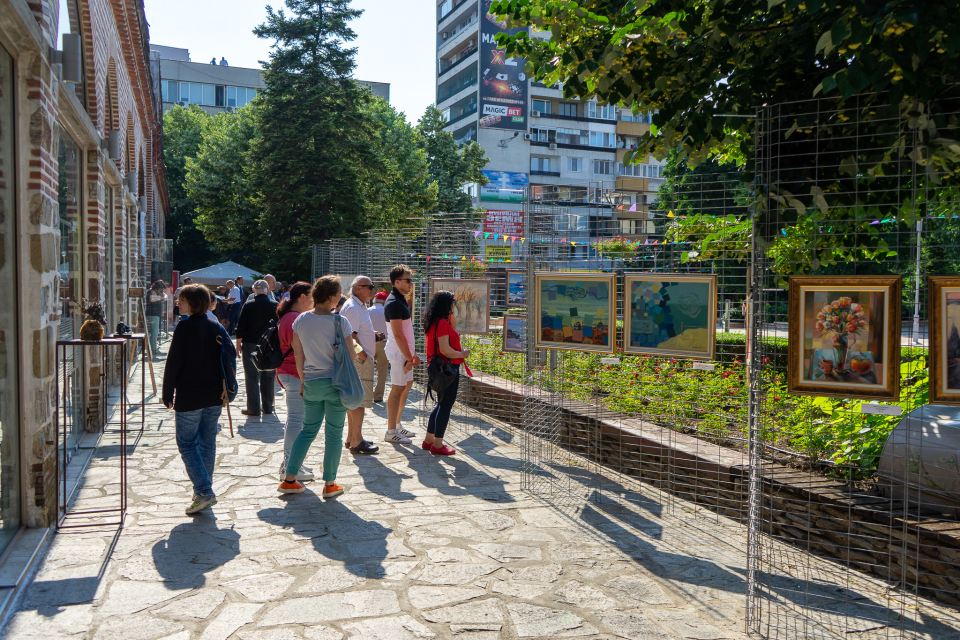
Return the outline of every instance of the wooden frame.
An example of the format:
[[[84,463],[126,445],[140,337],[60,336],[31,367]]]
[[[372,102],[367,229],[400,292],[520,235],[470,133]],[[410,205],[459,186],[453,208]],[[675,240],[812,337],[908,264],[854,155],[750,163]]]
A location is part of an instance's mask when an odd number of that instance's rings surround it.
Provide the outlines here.
[[[901,278],[897,276],[793,276],[789,278],[788,381],[789,393],[844,398],[895,401],[899,399],[901,323]],[[840,333],[827,328],[840,317],[845,306],[849,324],[842,325]],[[854,349],[857,344],[874,345],[876,349]],[[858,326],[854,332],[846,330],[850,326]],[[830,348],[824,343],[829,339],[833,343]],[[815,340],[822,346],[817,349]],[[839,302],[840,307],[830,307]]]
[[[506,283],[505,292],[505,306],[508,308],[526,307],[529,299],[529,286],[524,282],[524,301],[512,303],[510,301],[510,288],[511,276],[520,278],[524,281],[526,280],[526,270],[522,269],[507,269],[505,272],[505,279]]]
[[[481,332],[478,324],[470,324],[470,314],[459,306],[455,306],[454,313],[456,321],[456,330],[462,335],[485,335],[489,334],[490,314],[490,293],[491,281],[487,279],[430,278],[428,307],[436,291],[447,290],[452,292],[459,301],[467,289],[482,288],[480,295],[473,298],[474,306],[482,301],[482,309],[476,309],[482,316],[483,328]]]
[[[535,333],[536,348],[557,349],[613,353],[616,345],[616,277],[613,273],[605,275],[570,272],[540,272],[535,275]],[[569,297],[562,304],[569,304],[571,314],[558,317],[544,315],[544,303],[554,303],[557,296]],[[596,332],[605,332],[606,344],[586,344],[574,340],[581,339],[596,340]],[[600,306],[599,291],[590,291],[602,286],[606,287],[606,306]],[[565,333],[570,333],[571,341],[553,340],[553,331],[560,331],[563,339]],[[552,324],[561,326],[544,327],[545,317],[549,317]],[[565,290],[569,286],[575,290],[573,295],[568,295]],[[571,325],[566,325],[562,319],[571,318]],[[544,289],[552,289],[554,300],[549,299],[550,292]],[[595,300],[590,301],[591,294]],[[548,339],[547,332],[551,334]]]
[[[929,344],[928,357],[929,379],[929,400],[930,404],[951,405],[960,405],[960,384],[956,384],[960,374],[960,361],[956,358],[950,358],[950,335],[954,329],[960,329],[960,321],[950,322],[948,296],[952,295],[960,307],[960,276],[928,276],[929,324]],[[951,368],[954,372],[954,388],[949,388]],[[958,351],[955,344],[954,351]]]
[[[717,310],[717,274],[707,274],[639,273],[626,275],[624,285],[624,352],[629,353],[668,356],[696,359],[713,360],[715,356]],[[704,349],[683,349],[683,329],[680,334],[670,335],[676,331],[671,323],[666,323],[667,300],[663,299],[662,289],[654,292],[655,287],[645,287],[652,290],[645,300],[645,312],[652,308],[663,309],[664,315],[662,334],[666,332],[666,339],[656,344],[671,344],[667,348],[643,345],[640,340],[634,341],[635,329],[644,329],[641,337],[652,334],[657,327],[656,318],[649,318],[649,324],[641,322],[641,326],[635,327],[633,318],[634,286],[639,283],[648,283],[660,285],[668,284],[706,285],[706,292],[683,292],[671,303],[670,308],[693,319],[705,312],[706,345]],[[695,336],[687,333],[687,341]]]
[[[525,315],[513,314],[504,314],[503,318],[502,341],[502,351],[507,352],[522,353],[526,353],[526,342],[524,339],[520,347],[509,347],[507,339],[510,320],[514,320],[522,323],[524,335],[527,330],[527,318]]]

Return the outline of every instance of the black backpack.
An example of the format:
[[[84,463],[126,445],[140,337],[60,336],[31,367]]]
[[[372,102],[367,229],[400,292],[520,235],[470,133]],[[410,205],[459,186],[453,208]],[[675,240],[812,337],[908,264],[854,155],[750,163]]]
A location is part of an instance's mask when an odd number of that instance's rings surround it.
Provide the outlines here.
[[[280,367],[286,358],[292,353],[293,349],[289,349],[286,353],[281,353],[281,348],[278,329],[274,321],[271,321],[271,326],[266,330],[257,343],[257,350],[253,355],[255,367],[261,371],[275,370]]]

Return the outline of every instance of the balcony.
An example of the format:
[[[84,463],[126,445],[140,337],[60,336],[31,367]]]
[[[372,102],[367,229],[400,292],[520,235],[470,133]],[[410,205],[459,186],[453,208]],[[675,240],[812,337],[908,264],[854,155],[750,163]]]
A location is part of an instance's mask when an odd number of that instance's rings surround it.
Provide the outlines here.
[[[530,142],[531,146],[545,147],[549,147],[549,144],[556,144],[557,148],[566,149],[571,149],[602,153],[607,153],[616,154],[616,149],[612,147],[606,147],[577,144],[572,144],[548,142],[531,141]]]
[[[442,30],[438,33],[438,50],[441,51],[461,42],[466,39],[465,35],[466,33],[475,31],[478,23],[478,18],[474,15],[467,20],[460,23],[454,28]],[[443,38],[443,33],[447,33],[447,38]]]
[[[448,0],[437,7],[437,23],[439,27],[443,21],[454,15],[456,11],[466,4],[470,0]]]
[[[528,173],[532,176],[538,176],[555,177],[559,178],[561,174],[559,171],[548,171],[532,170]]]
[[[455,60],[451,60],[446,66],[441,67],[438,73],[438,78],[442,76],[455,68],[467,58],[478,51],[478,47],[475,46],[460,53]],[[440,64],[444,63],[441,59]]]
[[[453,124],[461,121],[477,113],[477,105],[473,104],[471,108],[457,116],[452,118],[447,122],[445,126],[449,126]]]
[[[437,105],[470,86],[476,86],[478,82],[476,66],[466,69],[462,73],[463,77],[455,77],[438,87],[437,98]]]

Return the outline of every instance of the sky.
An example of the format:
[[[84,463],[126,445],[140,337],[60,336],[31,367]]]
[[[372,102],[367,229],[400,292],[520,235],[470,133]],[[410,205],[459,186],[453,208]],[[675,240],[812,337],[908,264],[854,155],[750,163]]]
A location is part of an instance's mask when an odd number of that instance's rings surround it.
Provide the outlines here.
[[[355,78],[364,80],[390,83],[390,101],[397,110],[405,113],[410,123],[415,123],[435,98],[435,45],[436,3],[429,0],[402,2],[395,0],[353,0],[353,8],[364,10],[363,15],[351,24],[358,37],[351,45],[357,48]],[[144,0],[151,43],[189,49],[192,62],[208,62],[213,57],[225,57],[231,66],[260,68],[259,60],[268,60],[271,42],[254,37],[252,29],[265,21],[267,1],[259,0]],[[283,0],[270,0],[275,10],[284,6]]]

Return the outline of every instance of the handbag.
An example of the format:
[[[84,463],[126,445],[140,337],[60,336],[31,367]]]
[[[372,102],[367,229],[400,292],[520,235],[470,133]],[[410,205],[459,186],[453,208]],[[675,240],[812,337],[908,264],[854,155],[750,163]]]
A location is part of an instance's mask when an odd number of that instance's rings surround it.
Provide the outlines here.
[[[351,410],[358,408],[362,405],[364,394],[363,386],[347,345],[342,331],[340,315],[335,315],[335,335],[332,385],[340,394],[341,401],[346,409]]]
[[[428,374],[428,396],[435,391],[437,402],[442,401],[443,394],[446,389],[455,379],[458,374],[458,367],[446,361],[440,353],[438,347],[437,328],[437,323],[434,324],[434,356],[431,357],[427,372]]]

